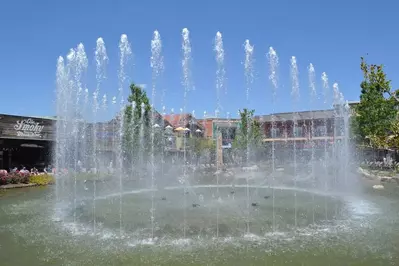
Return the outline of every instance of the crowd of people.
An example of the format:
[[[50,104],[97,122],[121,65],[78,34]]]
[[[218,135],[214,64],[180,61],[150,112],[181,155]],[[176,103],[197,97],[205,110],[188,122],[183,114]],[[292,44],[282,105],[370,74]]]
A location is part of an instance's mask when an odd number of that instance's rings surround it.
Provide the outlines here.
[[[11,168],[9,171],[9,173],[17,173],[28,174],[28,173],[32,175],[37,175],[43,173],[53,173],[54,169],[53,169],[50,164],[49,166],[43,168],[42,171],[40,171],[35,167],[34,167],[29,170],[24,166]],[[5,171],[7,170],[2,170]]]

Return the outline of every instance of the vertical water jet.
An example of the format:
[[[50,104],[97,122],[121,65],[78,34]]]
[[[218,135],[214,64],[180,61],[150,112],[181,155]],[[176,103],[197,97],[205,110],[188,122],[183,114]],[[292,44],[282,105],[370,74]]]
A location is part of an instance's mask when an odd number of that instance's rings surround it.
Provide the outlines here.
[[[100,147],[102,151],[105,151],[110,148],[108,145],[108,135],[106,129],[106,122],[103,121],[101,124],[100,132],[101,131],[100,137],[101,135],[100,142],[101,146]],[[104,118],[108,110],[108,105],[107,96],[105,93],[102,98],[101,111],[104,116]],[[104,162],[106,162],[104,155],[102,158],[103,162],[101,165],[103,167],[100,167],[103,171],[108,168],[108,165]]]
[[[184,129],[183,134],[183,168],[184,190],[184,219],[183,234],[186,239],[186,210],[187,206],[186,201],[187,201],[186,197],[187,191],[187,158],[186,159],[187,153],[186,149],[187,133],[189,133],[185,129],[187,123],[186,119],[187,95],[190,89],[191,79],[191,67],[190,69],[191,61],[191,47],[189,31],[186,27],[182,31],[182,53],[183,57],[182,62],[182,71],[183,73],[182,82],[184,93],[184,98],[183,107],[181,110],[181,114],[180,119],[184,118],[183,119],[183,125]]]
[[[316,90],[315,71],[314,67],[312,63],[311,62],[308,68],[308,78],[310,94],[310,101],[311,111],[310,132],[309,136],[308,136],[311,148],[311,178],[313,183],[312,188],[314,189],[316,188],[315,163],[315,144],[314,140],[315,134],[315,128],[314,121],[315,123],[314,110],[314,106],[317,99],[316,98],[317,95]],[[312,195],[312,221],[314,225],[315,223],[315,198],[313,193]]]
[[[216,76],[216,94],[217,100],[216,105],[216,109],[219,113],[221,110],[221,93],[224,89],[226,93],[227,91],[225,85],[225,70],[224,65],[225,55],[223,43],[222,34],[219,32],[216,33],[214,50],[215,52],[215,57],[217,65]]]
[[[54,159],[55,169],[59,170],[65,166],[67,153],[66,155],[66,128],[67,124],[65,119],[67,106],[66,98],[67,100],[67,93],[68,79],[65,67],[65,63],[64,59],[61,55],[57,60],[56,77],[56,111],[58,116],[58,120],[56,126],[56,145],[54,151],[55,155]],[[61,175],[57,172],[55,173],[56,181],[56,192],[57,202],[60,202],[61,191],[63,191],[61,179]]]
[[[298,131],[297,133],[298,122],[297,120],[298,118],[297,103],[299,99],[299,84],[297,62],[295,56],[291,56],[291,73],[292,89],[291,93],[293,105],[293,116],[292,120],[293,138],[293,154],[294,178],[293,176],[294,182],[294,187],[297,188],[297,151]],[[297,193],[295,189],[294,194],[294,198],[295,220],[295,229],[297,226]]]
[[[246,107],[249,112],[249,94],[253,84],[254,79],[253,58],[254,47],[250,43],[247,39],[244,44],[245,59],[244,64],[244,72],[246,83]],[[246,163],[249,168],[250,164],[250,154],[252,142],[252,139],[250,139],[250,136],[252,128],[252,117],[247,116],[246,140]],[[246,186],[247,210],[246,233],[249,234],[250,232],[250,206],[249,183],[249,177],[247,174],[246,179]],[[253,177],[253,171],[251,171],[252,179]]]
[[[216,120],[222,109],[221,104],[221,97],[220,95],[222,90],[224,89],[226,94],[227,92],[225,85],[225,75],[224,62],[225,56],[223,44],[222,34],[218,31],[215,37],[215,44],[214,49],[216,62],[217,66],[216,75],[216,92],[217,98],[215,114]],[[220,197],[219,192],[219,181],[220,161],[217,161],[216,164],[216,170],[217,176],[216,174],[217,184],[217,196],[218,202]],[[217,160],[220,160],[218,148],[220,139],[220,134],[219,129],[216,130],[217,140],[216,150],[217,157],[216,155]],[[219,235],[219,204],[218,204],[217,211],[217,228],[216,237],[220,236]]]
[[[279,59],[276,51],[271,46],[267,55],[268,59],[269,67],[269,79],[272,85],[272,104],[271,127],[271,131],[272,145],[271,152],[272,174],[272,186],[273,184],[272,193],[272,229],[274,233],[276,228],[275,219],[275,188],[274,190],[275,182],[276,161],[275,148],[275,138],[277,138],[276,129],[276,119],[275,114],[276,98],[278,86],[278,75]]]
[[[155,102],[157,86],[159,76],[163,70],[162,44],[161,37],[158,31],[156,30],[153,35],[153,38],[151,42],[151,59],[152,79],[151,116],[151,192],[151,229],[151,237],[154,238],[155,216],[154,194],[155,184],[155,150],[154,150],[156,130],[160,130],[155,126],[156,121],[156,117]]]
[[[126,68],[131,56],[132,52],[130,43],[129,43],[127,35],[122,34],[120,39],[119,46],[119,54],[120,58],[119,62],[118,79],[118,90],[119,94],[118,96],[120,104],[120,108],[118,118],[119,118],[118,133],[118,143],[117,158],[119,181],[119,200],[120,236],[123,237],[123,204],[122,200],[123,194],[124,157],[125,153],[124,152],[123,135],[125,124],[125,119],[124,114],[125,110],[124,89],[125,83],[127,76],[125,68]]]
[[[322,134],[324,138],[324,177],[325,175],[324,182],[324,189],[326,193],[328,190],[328,179],[329,173],[328,168],[329,164],[328,143],[329,134],[328,133],[328,128],[327,111],[324,111],[324,122],[323,120],[324,127],[323,134]],[[323,91],[323,104],[325,108],[325,109],[330,108],[329,103],[328,105],[329,99],[329,90],[330,90],[328,77],[326,73],[324,72],[323,72],[321,77],[322,81]],[[327,197],[325,197],[324,205],[325,209],[325,220],[329,219],[328,218],[328,214]]]
[[[84,49],[84,45],[80,43],[75,50],[71,51],[68,57],[70,60],[71,71],[73,74],[73,79],[72,83],[74,86],[75,101],[74,112],[72,119],[73,119],[74,131],[73,129],[74,139],[74,153],[73,157],[74,161],[74,223],[76,223],[77,213],[76,214],[77,200],[77,176],[79,172],[81,172],[83,166],[81,161],[83,158],[83,154],[79,149],[81,142],[81,137],[85,132],[81,130],[83,117],[82,115],[84,107],[83,105],[84,101],[82,98],[83,88],[84,86],[83,75],[87,69],[88,63],[87,57]]]

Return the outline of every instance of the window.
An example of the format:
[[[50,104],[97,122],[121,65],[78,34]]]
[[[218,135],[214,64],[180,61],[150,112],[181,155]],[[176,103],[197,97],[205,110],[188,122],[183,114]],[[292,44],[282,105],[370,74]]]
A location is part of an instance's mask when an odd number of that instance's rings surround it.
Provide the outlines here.
[[[303,128],[301,126],[297,126],[296,128],[295,126],[294,137],[303,137]]]
[[[323,125],[319,125],[321,126],[316,126],[314,130],[314,135],[315,137],[319,137],[326,136],[326,127]]]
[[[220,130],[222,134],[222,139],[223,145],[226,145],[230,143],[234,140],[236,133],[236,128],[234,127],[223,127],[225,128],[220,128]]]
[[[276,138],[281,137],[281,135],[280,128],[271,128],[271,136],[272,138]]]
[[[340,118],[334,120],[336,121],[334,121],[335,127],[335,135],[338,136],[343,136],[344,134],[344,123],[343,119],[338,119]]]

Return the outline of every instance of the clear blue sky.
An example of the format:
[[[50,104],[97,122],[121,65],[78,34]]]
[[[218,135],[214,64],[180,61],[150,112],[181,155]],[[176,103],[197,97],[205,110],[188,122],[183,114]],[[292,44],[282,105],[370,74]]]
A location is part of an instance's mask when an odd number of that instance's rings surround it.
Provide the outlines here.
[[[181,84],[181,31],[185,26],[190,30],[191,36],[193,63],[192,72],[196,90],[189,94],[187,111],[195,109],[198,116],[202,116],[203,111],[214,112],[216,104],[215,79],[216,66],[213,49],[213,41],[217,31],[222,31],[226,56],[225,62],[227,94],[221,99],[224,110],[235,114],[238,108],[246,107],[243,64],[244,57],[243,42],[248,38],[254,46],[256,78],[250,96],[250,105],[259,114],[272,112],[271,93],[266,56],[269,46],[273,46],[277,51],[280,59],[280,87],[277,93],[276,112],[292,111],[290,95],[289,61],[292,54],[297,57],[300,75],[300,102],[297,109],[309,109],[307,74],[308,63],[315,64],[317,79],[317,90],[321,90],[320,73],[327,72],[331,83],[338,82],[347,100],[357,100],[360,92],[359,86],[362,76],[359,69],[360,56],[368,54],[367,58],[370,63],[384,63],[386,71],[394,86],[399,86],[396,76],[399,71],[399,54],[397,16],[399,9],[398,1],[349,1],[337,0],[331,1],[309,0],[296,1],[236,0],[195,0],[91,1],[85,0],[55,1],[51,0],[35,1],[7,0],[0,3],[0,99],[0,113],[31,115],[55,115],[55,69],[57,57],[66,53],[80,42],[84,43],[89,58],[90,70],[87,75],[89,89],[93,91],[94,69],[93,56],[96,38],[104,37],[110,60],[108,67],[108,79],[101,93],[108,93],[109,98],[117,94],[118,43],[121,34],[126,33],[132,45],[134,66],[128,74],[136,83],[151,84],[150,53],[150,43],[154,29],[159,31],[163,41],[163,53],[165,60],[165,71],[159,89],[166,89],[165,103],[168,109],[174,107],[176,111],[183,106],[183,90]]]

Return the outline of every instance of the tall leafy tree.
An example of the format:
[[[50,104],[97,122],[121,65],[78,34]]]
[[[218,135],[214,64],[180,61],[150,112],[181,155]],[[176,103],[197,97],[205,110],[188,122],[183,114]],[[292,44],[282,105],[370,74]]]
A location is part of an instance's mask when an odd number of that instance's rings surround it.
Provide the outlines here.
[[[360,85],[361,89],[360,102],[355,108],[355,117],[353,123],[353,127],[355,135],[358,139],[358,141],[367,143],[372,146],[377,148],[386,147],[388,138],[391,134],[392,123],[395,121],[397,113],[397,107],[399,102],[396,97],[396,92],[392,92],[390,82],[387,78],[382,65],[367,64],[363,57],[360,66],[364,76],[363,80]]]
[[[260,122],[253,118],[255,110],[249,110],[245,108],[239,111],[240,117],[240,126],[237,134],[234,140],[233,144],[233,148],[239,151],[244,150],[248,148],[253,151],[260,146],[262,140],[261,127]],[[244,156],[247,153],[243,152],[245,153],[240,153]]]
[[[151,117],[152,113],[149,99],[145,91],[139,86],[133,83],[130,86],[131,93],[128,98],[129,105],[127,105],[124,111],[124,123],[123,142],[123,146],[125,157],[131,161],[135,161],[138,160],[138,153],[141,149],[144,160],[148,153],[151,142],[150,137]],[[142,135],[144,139],[140,139]]]
[[[194,135],[194,136],[189,139],[189,146],[192,152],[192,154],[198,161],[201,156],[205,156],[209,154],[210,163],[212,163],[212,155],[214,156],[215,151],[216,153],[216,144],[212,139],[208,139],[201,136]]]

